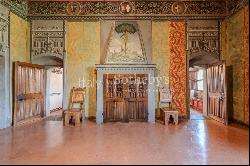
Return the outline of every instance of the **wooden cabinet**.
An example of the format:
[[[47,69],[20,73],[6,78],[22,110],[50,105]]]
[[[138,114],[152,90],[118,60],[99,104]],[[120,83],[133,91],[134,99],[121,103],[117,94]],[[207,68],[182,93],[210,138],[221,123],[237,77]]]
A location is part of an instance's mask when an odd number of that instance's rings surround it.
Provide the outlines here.
[[[123,75],[109,74],[105,74],[104,77],[104,122],[121,121],[125,122],[132,121],[147,121],[148,113],[148,80],[147,75],[143,74],[133,75],[121,74]]]

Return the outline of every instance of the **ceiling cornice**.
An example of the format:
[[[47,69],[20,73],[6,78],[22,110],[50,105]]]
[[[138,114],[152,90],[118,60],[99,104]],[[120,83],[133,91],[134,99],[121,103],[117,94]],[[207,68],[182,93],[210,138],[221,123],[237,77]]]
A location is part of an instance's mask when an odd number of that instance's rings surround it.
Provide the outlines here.
[[[24,19],[27,19],[28,5],[27,0],[0,0],[0,4],[4,5],[5,6],[10,9],[10,11]]]
[[[156,20],[187,19],[223,19],[228,17],[232,15],[241,9],[250,2],[247,0],[131,0],[127,1],[119,0],[72,0],[54,0],[50,1],[46,0],[0,0],[0,4],[1,4],[7,7],[14,13],[25,19],[73,19],[87,20],[110,19],[152,19]],[[121,8],[122,3],[124,6],[129,5],[132,9],[127,13],[122,13]],[[73,4],[77,10],[75,13],[70,11]]]
[[[124,1],[73,1],[66,0],[62,1],[33,1],[28,1],[28,17],[33,18],[37,17],[42,18],[48,19],[48,17],[53,18],[51,19],[58,18],[91,19],[118,19],[122,18],[145,19],[167,19],[176,18],[180,19],[187,18],[193,19],[198,18],[222,18],[227,16],[226,1],[222,0],[206,0],[208,1],[198,0],[194,1],[186,0],[179,1],[173,0],[162,0],[140,1],[136,0]],[[72,13],[73,7],[75,9]]]

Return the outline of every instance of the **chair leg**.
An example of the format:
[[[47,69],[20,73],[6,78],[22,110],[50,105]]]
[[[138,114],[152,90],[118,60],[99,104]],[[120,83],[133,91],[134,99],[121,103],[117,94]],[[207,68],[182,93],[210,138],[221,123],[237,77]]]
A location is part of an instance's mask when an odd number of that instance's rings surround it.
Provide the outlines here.
[[[64,119],[64,124],[65,126],[69,126],[69,115],[67,114],[65,114]]]
[[[75,117],[75,125],[80,125],[80,114],[76,114]]]
[[[175,116],[175,120],[174,118],[175,125],[178,125],[178,114],[176,114]]]

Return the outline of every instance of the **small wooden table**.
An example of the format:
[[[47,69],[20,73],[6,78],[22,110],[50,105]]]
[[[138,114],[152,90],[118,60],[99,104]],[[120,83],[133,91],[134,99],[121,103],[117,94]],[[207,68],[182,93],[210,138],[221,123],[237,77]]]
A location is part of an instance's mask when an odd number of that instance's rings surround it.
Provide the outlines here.
[[[163,110],[164,114],[164,122],[165,126],[167,124],[169,124],[170,117],[172,116],[174,120],[175,125],[178,125],[178,111],[174,109],[166,107],[167,108],[160,108]]]

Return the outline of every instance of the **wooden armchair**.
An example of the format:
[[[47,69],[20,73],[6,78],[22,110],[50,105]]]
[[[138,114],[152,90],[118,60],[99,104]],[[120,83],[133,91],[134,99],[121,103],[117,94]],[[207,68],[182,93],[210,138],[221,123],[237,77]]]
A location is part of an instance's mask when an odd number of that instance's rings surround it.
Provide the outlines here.
[[[70,119],[72,118],[72,119],[75,123],[75,125],[79,125],[81,121],[84,117],[84,106],[85,98],[86,88],[76,88],[74,86],[71,92],[71,95],[69,108],[68,110],[64,112],[64,125],[68,126],[69,124]],[[78,107],[79,108],[74,107],[77,103]]]

